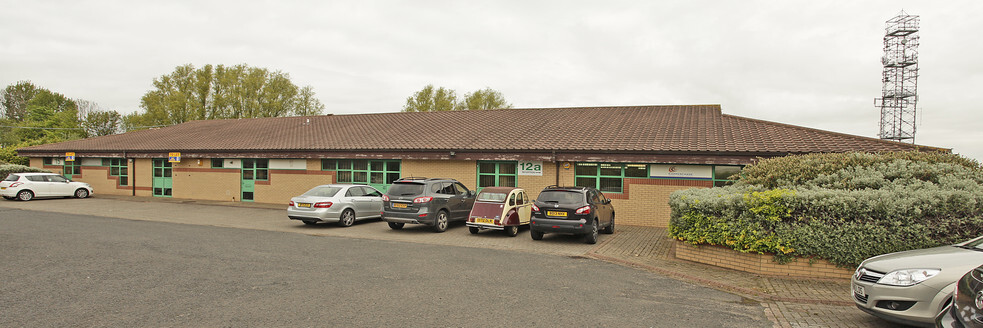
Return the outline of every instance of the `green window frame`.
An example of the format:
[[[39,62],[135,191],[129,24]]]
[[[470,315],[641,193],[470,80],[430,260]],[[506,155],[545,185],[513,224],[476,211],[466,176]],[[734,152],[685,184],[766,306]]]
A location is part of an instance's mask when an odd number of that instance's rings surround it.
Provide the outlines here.
[[[63,176],[68,177],[76,176],[77,175],[81,175],[81,167],[82,167],[80,159],[77,157],[75,161],[65,161],[63,167]]]
[[[575,168],[575,186],[592,187],[606,193],[623,193],[624,178],[649,178],[648,164],[625,163],[576,163]]]
[[[486,187],[493,187],[497,186],[504,187],[517,187],[517,179],[518,165],[516,161],[477,161],[477,189],[480,190]]]
[[[123,158],[102,158],[102,166],[109,167],[110,175],[118,178],[118,186],[128,186],[128,171],[127,160]]]
[[[385,192],[391,184],[401,176],[401,160],[377,160],[355,159],[321,159],[321,169],[324,171],[336,171],[336,183],[349,183],[366,184]]]
[[[712,179],[714,187],[721,187],[732,184],[736,181],[729,178],[732,176],[740,173],[744,166],[734,165],[736,166],[713,166],[713,172]]]
[[[242,179],[244,180],[269,181],[269,159],[242,159],[241,162],[242,175],[243,175]]]

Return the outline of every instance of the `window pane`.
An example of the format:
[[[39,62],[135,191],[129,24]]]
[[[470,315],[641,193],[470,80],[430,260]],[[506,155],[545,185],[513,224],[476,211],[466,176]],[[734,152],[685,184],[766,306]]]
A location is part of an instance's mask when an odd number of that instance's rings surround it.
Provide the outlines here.
[[[511,175],[500,175],[499,178],[499,182],[498,186],[509,187],[515,187],[516,179],[516,177]]]
[[[369,162],[369,170],[372,171],[384,171],[385,169],[385,163],[380,161],[373,161]]]
[[[120,175],[120,168],[118,167],[111,167],[110,170],[110,175],[116,176]]]
[[[597,188],[603,192],[609,192],[622,193],[622,178],[605,178],[601,177],[600,180],[600,186],[601,187]]]
[[[337,169],[340,170],[351,170],[352,168],[352,161],[350,160],[338,160],[337,163]]]
[[[335,170],[336,168],[336,162],[337,161],[333,160],[322,159],[321,162],[321,169],[324,170]]]
[[[256,168],[268,168],[268,160],[266,159],[259,159],[261,160],[256,160]]]
[[[733,184],[735,182],[731,180],[729,181],[725,180],[721,180],[719,181],[714,181],[714,187],[721,187]]]
[[[339,171],[337,174],[337,182],[340,183],[351,183],[352,181],[352,175],[350,171]]]
[[[161,177],[163,176],[162,169],[158,167],[153,169],[155,170],[154,171],[153,176],[156,177]]]
[[[578,175],[591,175],[589,176],[597,175],[597,164],[591,163],[576,163],[575,174]]]
[[[603,176],[618,176],[618,177],[622,176],[621,165],[617,164],[600,164],[600,175]]]
[[[167,196],[172,196],[172,188],[164,188],[163,191],[164,195]]]
[[[253,200],[253,192],[243,192],[242,199],[245,200]]]
[[[643,164],[626,164],[625,167],[625,177],[648,177],[647,170],[647,165]]]
[[[490,163],[484,162],[478,164],[479,166],[479,173],[488,173],[492,174],[496,173],[496,167],[495,163]]]
[[[385,183],[384,178],[384,173],[378,172],[372,172],[370,175],[370,181],[368,182],[375,184],[381,184]]]
[[[255,167],[255,161],[252,159],[243,159],[242,162],[242,168],[247,169],[251,169]]]
[[[580,177],[576,178],[576,186],[589,187],[595,187],[596,189],[596,178],[587,178]]]
[[[222,159],[211,159],[211,166],[214,168],[220,168],[224,167],[224,160]]]
[[[125,176],[123,176],[119,178],[119,183],[121,186],[125,186],[128,185],[128,178]]]
[[[499,163],[499,174],[510,174],[515,175],[516,173],[516,163]]]
[[[261,180],[268,180],[268,174],[269,174],[267,169],[261,169],[263,170],[257,169],[256,172],[256,179]]]
[[[164,168],[163,171],[163,177],[172,177],[172,169],[170,168]]]
[[[360,170],[364,171],[368,170],[368,161],[366,160],[355,160],[353,164],[353,170]]]
[[[245,180],[254,180],[254,171],[252,170],[243,170],[242,173],[242,179]]]
[[[479,188],[495,186],[495,184],[496,180],[494,175],[479,175],[478,184]]]
[[[389,162],[388,161],[386,170],[389,171],[396,171],[396,172],[400,171],[400,162],[396,161],[397,162]]]
[[[353,181],[351,182],[358,183],[368,183],[368,177],[366,172],[360,172],[356,171],[353,175]]]
[[[111,160],[106,158],[105,158],[103,159],[102,160],[102,166],[110,166],[111,164]]]
[[[736,174],[740,173],[741,167],[739,166],[714,166],[714,179],[721,180],[730,180],[730,177]]]
[[[47,165],[51,165],[53,163],[53,159],[51,158],[49,158],[45,157],[47,158],[43,158],[43,164]]]
[[[398,180],[400,175],[399,173],[387,173],[386,184],[390,184],[394,182],[392,181]]]
[[[162,189],[160,188],[154,188],[154,195],[162,195],[163,193],[162,194]]]

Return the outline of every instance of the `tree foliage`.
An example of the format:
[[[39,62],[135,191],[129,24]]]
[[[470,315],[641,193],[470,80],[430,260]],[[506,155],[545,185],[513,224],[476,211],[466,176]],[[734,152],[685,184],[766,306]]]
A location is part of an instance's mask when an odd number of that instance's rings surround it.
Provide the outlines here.
[[[233,66],[207,65],[197,69],[191,64],[176,67],[172,73],[158,77],[153,82],[154,90],[149,91],[141,98],[141,106],[145,111],[140,118],[127,116],[124,121],[127,126],[139,121],[142,126],[165,125],[176,124],[194,120],[269,117],[279,117],[297,115],[320,115],[324,107],[314,95],[313,89],[309,86],[301,88],[291,82],[288,74],[263,68],[251,67],[242,64]]]
[[[409,97],[408,97],[402,111],[408,112],[448,111],[453,110],[480,110],[506,108],[512,108],[512,105],[507,102],[501,93],[489,88],[468,93],[465,96],[462,100],[458,100],[456,91],[442,87],[435,87],[431,83]]]
[[[122,127],[122,117],[117,111],[100,111],[89,111],[82,123],[83,127],[89,136],[102,136],[115,134],[120,132]]]

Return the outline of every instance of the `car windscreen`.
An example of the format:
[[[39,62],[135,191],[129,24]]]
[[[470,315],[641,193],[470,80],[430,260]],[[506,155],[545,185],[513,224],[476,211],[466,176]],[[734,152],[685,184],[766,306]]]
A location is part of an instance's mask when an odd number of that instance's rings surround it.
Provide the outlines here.
[[[14,174],[10,174],[2,181],[17,181],[19,178],[19,176]]]
[[[961,247],[965,248],[983,251],[983,237],[979,237],[979,238],[970,241]]]
[[[312,189],[303,194],[304,196],[325,197],[334,197],[341,189],[340,187],[320,186]]]
[[[401,196],[405,196],[418,195],[423,193],[425,185],[420,183],[394,183],[389,189],[387,193],[390,195]]]
[[[501,193],[485,192],[481,192],[477,197],[477,201],[492,202],[503,203],[507,198],[507,194]]]
[[[544,191],[538,196],[537,201],[547,203],[570,204],[581,204],[585,203],[585,199],[583,194],[579,192],[567,191]]]

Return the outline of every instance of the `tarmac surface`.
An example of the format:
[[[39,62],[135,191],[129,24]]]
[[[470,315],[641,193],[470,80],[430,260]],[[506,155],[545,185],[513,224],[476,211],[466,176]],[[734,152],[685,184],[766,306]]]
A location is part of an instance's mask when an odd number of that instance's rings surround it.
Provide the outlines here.
[[[512,239],[497,231],[484,231],[476,235],[469,234],[462,223],[452,224],[447,232],[438,234],[425,226],[409,225],[399,231],[392,230],[378,220],[359,221],[351,227],[345,228],[332,224],[305,225],[301,222],[285,218],[285,205],[219,202],[164,198],[98,195],[87,199],[34,200],[29,202],[0,201],[0,207],[39,211],[70,213],[138,220],[297,233],[318,236],[330,236],[495,249],[597,259],[663,275],[676,279],[740,295],[763,306],[767,317],[777,327],[893,327],[897,326],[862,312],[854,306],[848,280],[793,279],[764,276],[675,259],[672,252],[673,242],[667,236],[665,229],[618,225],[613,235],[601,234],[597,245],[587,245],[574,236],[547,234],[542,241],[532,241],[525,229]]]

